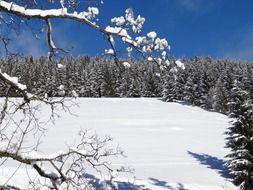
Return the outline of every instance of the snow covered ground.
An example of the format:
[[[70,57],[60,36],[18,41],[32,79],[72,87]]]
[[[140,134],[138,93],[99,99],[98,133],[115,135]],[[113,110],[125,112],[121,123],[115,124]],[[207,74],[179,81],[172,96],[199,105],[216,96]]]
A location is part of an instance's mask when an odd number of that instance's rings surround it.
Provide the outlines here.
[[[229,152],[224,147],[224,132],[228,126],[229,119],[224,115],[204,110],[200,108],[177,103],[167,103],[155,98],[140,98],[136,99],[132,98],[103,98],[99,99],[91,98],[78,98],[79,107],[72,108],[72,112],[79,116],[74,116],[60,111],[62,117],[56,120],[56,125],[50,128],[41,146],[41,150],[50,153],[76,141],[76,135],[81,128],[86,128],[96,132],[99,135],[111,135],[114,139],[114,143],[121,146],[128,158],[121,158],[117,160],[113,160],[115,165],[129,165],[135,169],[134,176],[137,178],[127,180],[125,176],[121,176],[118,180],[120,189],[134,189],[138,187],[145,189],[193,190],[231,190],[236,189],[229,181],[227,169],[222,166],[224,162],[224,156]],[[0,176],[6,176],[12,169],[0,168]],[[134,185],[130,185],[127,181],[134,182]],[[41,117],[43,117],[45,113],[43,111]]]

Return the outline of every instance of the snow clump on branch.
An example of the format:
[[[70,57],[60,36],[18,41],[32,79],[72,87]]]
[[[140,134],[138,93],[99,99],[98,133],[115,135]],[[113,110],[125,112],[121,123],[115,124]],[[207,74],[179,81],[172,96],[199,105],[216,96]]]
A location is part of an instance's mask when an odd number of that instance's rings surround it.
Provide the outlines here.
[[[124,25],[126,20],[125,19],[122,15],[121,17],[115,17],[110,20],[112,21],[110,22],[115,23],[116,26],[120,26]]]

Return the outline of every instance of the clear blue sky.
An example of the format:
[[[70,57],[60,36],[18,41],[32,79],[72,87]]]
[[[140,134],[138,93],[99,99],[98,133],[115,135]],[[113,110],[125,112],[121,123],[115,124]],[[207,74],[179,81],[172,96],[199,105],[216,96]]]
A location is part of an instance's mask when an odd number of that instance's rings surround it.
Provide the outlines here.
[[[167,38],[172,48],[170,53],[177,57],[188,57],[205,55],[217,58],[229,58],[253,61],[253,0],[161,0],[104,0],[104,5],[99,7],[100,11],[100,23],[104,26],[110,23],[110,18],[123,15],[126,8],[132,7],[136,15],[141,14],[146,20],[143,30],[144,34],[151,31],[156,31],[159,36]],[[102,53],[104,48],[108,47],[107,41],[94,30],[87,27],[79,23],[65,22],[55,22],[56,26],[54,31],[54,35],[57,39],[57,44],[66,47],[74,46],[73,53],[75,55],[83,54],[94,55]],[[45,44],[30,42],[32,48],[28,48],[25,52],[37,55],[41,54],[45,54]],[[18,41],[20,48],[27,48],[28,41],[25,47],[21,45]]]

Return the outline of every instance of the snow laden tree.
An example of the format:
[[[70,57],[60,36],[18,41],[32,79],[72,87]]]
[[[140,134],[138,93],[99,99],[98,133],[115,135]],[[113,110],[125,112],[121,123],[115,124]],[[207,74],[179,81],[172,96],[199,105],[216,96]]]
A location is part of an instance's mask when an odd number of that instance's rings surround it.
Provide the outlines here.
[[[107,176],[103,183],[106,189],[116,189],[117,185],[112,181],[116,173],[125,170],[121,168],[113,168],[109,161],[111,156],[122,154],[122,150],[108,148],[108,144],[112,139],[108,137],[100,138],[95,135],[88,135],[85,130],[80,131],[79,136],[80,141],[73,146],[68,147],[64,150],[49,154],[44,152],[40,152],[40,144],[47,129],[48,120],[43,120],[40,117],[41,105],[47,106],[48,119],[54,121],[58,115],[56,111],[60,109],[70,113],[70,107],[75,103],[62,98],[51,98],[52,94],[47,93],[40,95],[31,92],[25,83],[20,83],[18,76],[14,76],[10,73],[0,71],[0,78],[1,84],[5,86],[4,90],[5,98],[1,99],[0,126],[0,157],[1,161],[0,165],[3,169],[9,161],[15,162],[16,170],[6,179],[0,178],[0,189],[91,189],[95,188],[86,176],[87,172],[91,170],[99,175],[103,173]],[[152,31],[146,34],[140,34],[145,20],[141,15],[135,16],[131,8],[127,9],[123,16],[115,17],[111,19],[111,23],[107,26],[103,26],[96,22],[99,15],[99,10],[97,6],[92,6],[86,5],[87,1],[71,0],[49,1],[41,0],[0,0],[0,40],[7,56],[13,55],[10,49],[13,33],[17,34],[22,31],[24,26],[28,26],[36,37],[38,32],[33,29],[34,24],[42,27],[37,31],[43,31],[48,45],[48,60],[54,67],[53,58],[66,50],[57,46],[53,37],[54,22],[68,20],[74,22],[78,22],[99,32],[108,40],[109,48],[105,50],[105,53],[112,56],[120,72],[124,72],[125,67],[130,68],[131,64],[119,58],[118,52],[116,48],[116,43],[122,42],[125,49],[126,55],[131,56],[131,52],[136,52],[150,61],[154,62],[163,68],[169,64],[169,56],[168,52],[170,47],[166,39],[158,37],[156,32]],[[25,174],[28,181],[24,186],[14,182],[12,180],[19,168],[24,166],[27,168]],[[67,92],[64,85],[71,85],[69,84],[62,84],[52,89],[58,89],[58,96],[66,94]],[[45,79],[42,85],[54,85],[55,78],[45,75]],[[9,97],[11,91],[13,91],[21,98],[17,99],[13,99]],[[29,66],[27,70],[21,72],[30,72],[33,66]],[[66,74],[71,75],[76,71],[70,71]],[[58,70],[64,66],[57,64]],[[34,83],[29,78],[28,83]],[[67,77],[72,80],[71,76]]]
[[[183,63],[179,60],[176,60],[175,63],[178,67],[179,68],[171,67],[167,67],[166,75],[164,76],[163,95],[163,99],[168,102],[171,102],[184,99],[183,98],[183,91],[186,79],[185,72],[184,74],[185,68],[185,67]]]
[[[231,112],[228,116],[233,119],[231,123],[232,125],[227,129],[229,130],[225,133],[229,136],[225,139],[227,140],[226,146],[231,149],[231,153],[227,155],[229,159],[227,163],[230,170],[233,176],[234,176],[233,181],[235,185],[239,186],[241,190],[249,190],[253,189],[253,111],[252,100],[251,100],[248,92],[244,90],[241,82],[235,81],[232,90],[231,100],[229,104]]]

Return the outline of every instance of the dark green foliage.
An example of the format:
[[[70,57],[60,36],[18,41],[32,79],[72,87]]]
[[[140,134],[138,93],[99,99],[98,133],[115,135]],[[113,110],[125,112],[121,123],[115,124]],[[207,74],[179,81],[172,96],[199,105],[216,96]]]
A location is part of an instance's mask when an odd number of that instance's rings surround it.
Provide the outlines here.
[[[229,109],[228,104],[230,97],[230,93],[229,89],[226,88],[224,81],[222,78],[219,78],[215,86],[214,93],[214,97],[213,108],[217,111],[223,113],[227,113]]]
[[[178,100],[176,94],[175,82],[175,78],[173,73],[168,73],[166,77],[165,78],[163,89],[163,97],[165,101],[169,102],[173,102]]]
[[[251,100],[253,97],[253,65],[225,60],[218,60],[207,58],[198,57],[182,60],[185,64],[185,69],[176,68],[176,71],[169,68],[161,70],[157,64],[153,63],[146,63],[141,60],[138,61],[128,60],[131,64],[131,68],[126,68],[121,73],[113,60],[100,57],[91,58],[93,57],[84,56],[77,59],[66,59],[58,60],[53,63],[49,63],[46,58],[34,59],[30,57],[21,59],[0,60],[0,68],[5,72],[12,76],[17,76],[21,82],[27,85],[28,90],[34,94],[41,95],[56,96],[73,96],[73,90],[81,97],[162,97],[166,101],[184,101],[192,105],[199,106],[205,109],[213,109],[216,111],[227,114],[231,112],[228,103],[230,99],[233,80],[237,80],[244,84],[244,89],[249,93]],[[0,81],[0,96],[4,96],[6,92],[6,87]],[[9,95],[12,96],[20,96],[17,92],[11,89]],[[61,92],[59,89],[61,84],[64,88]]]
[[[29,92],[42,96],[73,96],[73,90],[81,97],[161,97],[162,91],[162,79],[156,74],[161,72],[158,66],[154,63],[132,62],[130,68],[127,68],[121,73],[116,65],[109,59],[98,57],[92,58],[85,56],[87,57],[81,57],[77,59],[66,59],[58,60],[53,63],[49,63],[46,58],[42,58],[38,59],[28,58],[12,60],[0,60],[0,69],[12,76],[17,76],[20,82],[26,84]],[[7,86],[5,86],[0,81],[0,96],[5,96]],[[12,89],[8,95],[13,97],[21,96],[14,91]]]
[[[185,70],[180,69],[176,72],[171,73],[170,71],[165,71],[163,78],[163,97],[165,101],[183,101],[191,105],[199,106],[205,109],[214,109],[214,110],[228,115],[231,111],[228,105],[230,100],[231,96],[232,85],[234,80],[240,81],[244,86],[244,90],[250,93],[250,98],[253,99],[253,65],[244,63],[237,62],[226,60],[218,60],[207,58],[195,57],[197,58],[191,59],[182,60],[185,64]]]
[[[229,162],[228,160],[228,165],[234,177],[233,180],[234,184],[240,187],[241,190],[249,190],[253,189],[253,111],[252,102],[250,99],[249,93],[247,91],[243,90],[244,86],[243,84],[235,80],[233,88],[231,94],[231,99],[229,103],[230,108],[231,112],[229,115],[230,118],[234,119],[232,122],[232,126],[227,129],[229,130],[225,133],[228,135],[227,140],[226,146],[231,149],[231,153],[226,156],[230,158]]]

